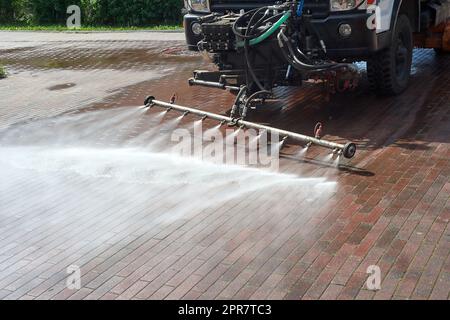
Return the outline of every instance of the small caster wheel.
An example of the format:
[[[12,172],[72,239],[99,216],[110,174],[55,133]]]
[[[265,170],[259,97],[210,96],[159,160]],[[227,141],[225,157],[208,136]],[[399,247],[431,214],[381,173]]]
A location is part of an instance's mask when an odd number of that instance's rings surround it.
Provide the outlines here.
[[[344,157],[348,159],[352,159],[355,155],[357,150],[357,148],[356,144],[352,143],[347,143],[344,148],[343,153]]]
[[[153,96],[149,96],[145,99],[144,104],[145,106],[146,104],[146,106],[152,103],[153,100],[155,100],[155,97]]]

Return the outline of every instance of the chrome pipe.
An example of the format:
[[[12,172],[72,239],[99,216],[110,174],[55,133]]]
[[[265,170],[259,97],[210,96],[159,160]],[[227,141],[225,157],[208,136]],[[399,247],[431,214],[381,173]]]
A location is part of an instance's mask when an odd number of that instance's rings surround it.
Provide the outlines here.
[[[337,149],[342,150],[346,147],[343,145],[327,141],[296,133],[263,125],[243,120],[239,120],[236,122],[240,125],[258,130],[265,130],[270,133],[274,132],[281,136],[286,136],[292,139],[304,142],[307,144],[309,143],[331,149]]]
[[[209,118],[224,123],[229,123],[239,127],[244,127],[276,134],[283,138],[283,142],[288,138],[302,142],[308,145],[317,145],[334,151],[339,150],[347,158],[353,158],[356,153],[356,145],[350,142],[344,145],[296,133],[247,121],[241,119],[237,119],[193,108],[172,104],[154,99],[154,97],[149,97],[146,101],[149,107],[154,105],[169,109],[177,110],[186,113],[186,112],[194,114],[203,118],[204,119]]]
[[[192,108],[169,103],[152,99],[148,99],[148,101],[147,101],[149,105],[154,105],[162,107],[169,109],[177,110],[181,112],[188,112],[196,115],[206,119],[207,118],[215,120],[222,122],[230,123],[234,120],[230,117],[220,115],[213,113],[208,112],[197,109]]]

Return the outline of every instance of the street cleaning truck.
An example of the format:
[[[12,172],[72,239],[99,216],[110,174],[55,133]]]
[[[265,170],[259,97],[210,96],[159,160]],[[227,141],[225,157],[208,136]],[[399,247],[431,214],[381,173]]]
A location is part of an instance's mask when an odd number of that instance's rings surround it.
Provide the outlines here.
[[[353,62],[367,61],[367,76],[372,90],[381,95],[398,95],[407,89],[410,79],[414,47],[431,48],[430,54],[445,54],[450,51],[450,0],[308,0],[286,1],[262,0],[185,0],[184,24],[188,49],[201,51],[208,55],[217,67],[214,71],[197,70],[189,81],[191,86],[203,86],[231,91],[236,97],[229,116],[215,115],[196,109],[158,101],[152,96],[146,100],[146,104],[195,114],[204,118],[208,117],[232,125],[276,132],[286,139],[291,138],[330,149],[347,158],[352,158],[356,152],[356,145],[350,142],[342,145],[322,140],[322,125],[318,124],[314,130],[315,136],[311,137],[246,121],[248,112],[262,106],[269,100],[274,99],[274,88],[281,86],[301,86],[307,81],[323,82],[329,93],[354,90],[359,82],[360,72]]]

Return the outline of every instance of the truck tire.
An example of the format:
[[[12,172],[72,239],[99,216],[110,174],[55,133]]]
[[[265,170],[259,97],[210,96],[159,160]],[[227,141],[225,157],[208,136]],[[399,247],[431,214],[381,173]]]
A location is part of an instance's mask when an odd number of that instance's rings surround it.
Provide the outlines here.
[[[412,29],[408,18],[405,14],[398,17],[393,36],[391,46],[377,53],[368,60],[367,65],[367,73],[371,90],[382,95],[398,95],[407,89],[409,83],[411,71],[413,54],[413,40]]]

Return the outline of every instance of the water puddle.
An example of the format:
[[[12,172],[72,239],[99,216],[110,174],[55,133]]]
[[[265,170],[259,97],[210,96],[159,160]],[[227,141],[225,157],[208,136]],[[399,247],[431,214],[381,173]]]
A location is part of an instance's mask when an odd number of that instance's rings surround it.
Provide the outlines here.
[[[74,42],[71,46],[63,45],[55,45],[51,48],[45,47],[19,51],[3,51],[2,58],[3,64],[28,69],[71,69],[80,70],[92,69],[135,70],[152,69],[157,67],[199,63],[203,60],[201,56],[185,49],[185,45],[181,44],[161,50],[167,44],[159,43],[137,43],[130,47],[130,43],[100,42],[96,43]]]

